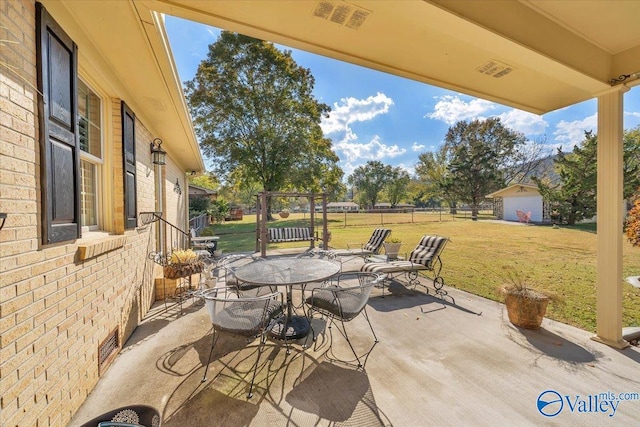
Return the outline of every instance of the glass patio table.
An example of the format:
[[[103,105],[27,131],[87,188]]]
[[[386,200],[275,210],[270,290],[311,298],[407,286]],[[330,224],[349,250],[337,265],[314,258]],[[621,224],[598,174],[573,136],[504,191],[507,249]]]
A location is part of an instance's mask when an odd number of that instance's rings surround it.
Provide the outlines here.
[[[326,260],[309,258],[289,258],[285,257],[255,261],[237,268],[234,273],[238,281],[261,286],[286,287],[286,310],[283,318],[279,319],[271,330],[271,334],[278,338],[288,340],[302,338],[308,335],[310,328],[309,320],[304,316],[295,315],[293,308],[292,291],[294,285],[302,285],[313,282],[320,282],[330,278],[340,272],[339,264]]]

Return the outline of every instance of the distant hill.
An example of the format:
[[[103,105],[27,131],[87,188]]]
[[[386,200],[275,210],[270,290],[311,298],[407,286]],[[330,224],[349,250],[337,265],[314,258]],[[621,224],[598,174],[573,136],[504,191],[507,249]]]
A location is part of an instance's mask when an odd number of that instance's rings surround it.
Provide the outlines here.
[[[524,176],[521,182],[529,184],[534,184],[532,177],[537,177],[541,179],[547,178],[552,184],[556,184],[560,182],[560,178],[555,169],[555,160],[557,157],[557,155],[551,155],[538,161],[539,163],[528,173]]]

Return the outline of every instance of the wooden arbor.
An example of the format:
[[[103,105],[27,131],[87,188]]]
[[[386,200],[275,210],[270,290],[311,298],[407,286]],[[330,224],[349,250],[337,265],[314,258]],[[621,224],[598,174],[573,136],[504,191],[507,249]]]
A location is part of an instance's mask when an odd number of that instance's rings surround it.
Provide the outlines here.
[[[313,236],[315,229],[315,206],[316,200],[321,199],[322,203],[322,249],[328,249],[329,238],[327,220],[327,198],[326,193],[309,193],[287,192],[278,192],[264,191],[257,194],[256,199],[256,253],[259,249],[262,257],[266,257],[266,250],[268,242],[268,229],[267,225],[268,213],[268,199],[272,197],[305,197],[309,199],[310,213],[310,223],[309,227]],[[315,243],[311,240],[311,249]]]

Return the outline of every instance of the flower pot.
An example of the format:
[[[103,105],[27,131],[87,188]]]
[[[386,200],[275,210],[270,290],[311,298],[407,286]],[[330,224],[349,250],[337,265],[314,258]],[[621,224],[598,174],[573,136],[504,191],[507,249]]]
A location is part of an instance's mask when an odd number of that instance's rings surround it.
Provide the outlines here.
[[[281,211],[280,213],[279,211],[279,216],[282,218],[288,218],[290,214],[288,211]]]
[[[513,325],[527,329],[540,329],[550,298],[545,295],[535,291],[529,290],[525,292],[506,292],[505,299],[505,303],[509,320]]]
[[[398,254],[402,243],[394,243],[384,242],[383,245],[385,249],[385,253],[387,257],[387,259],[391,260],[396,259],[398,258]]]
[[[193,274],[200,273],[203,269],[203,262],[194,262],[192,263],[169,264],[164,267],[164,277],[170,279],[174,279],[191,276]]]

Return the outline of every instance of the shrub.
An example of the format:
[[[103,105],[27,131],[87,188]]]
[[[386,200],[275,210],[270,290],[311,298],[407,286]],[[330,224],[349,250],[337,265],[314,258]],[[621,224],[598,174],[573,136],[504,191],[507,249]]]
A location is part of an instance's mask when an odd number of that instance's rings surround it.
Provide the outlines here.
[[[633,246],[640,246],[640,190],[638,196],[635,201],[634,206],[629,212],[626,224],[626,236]]]

